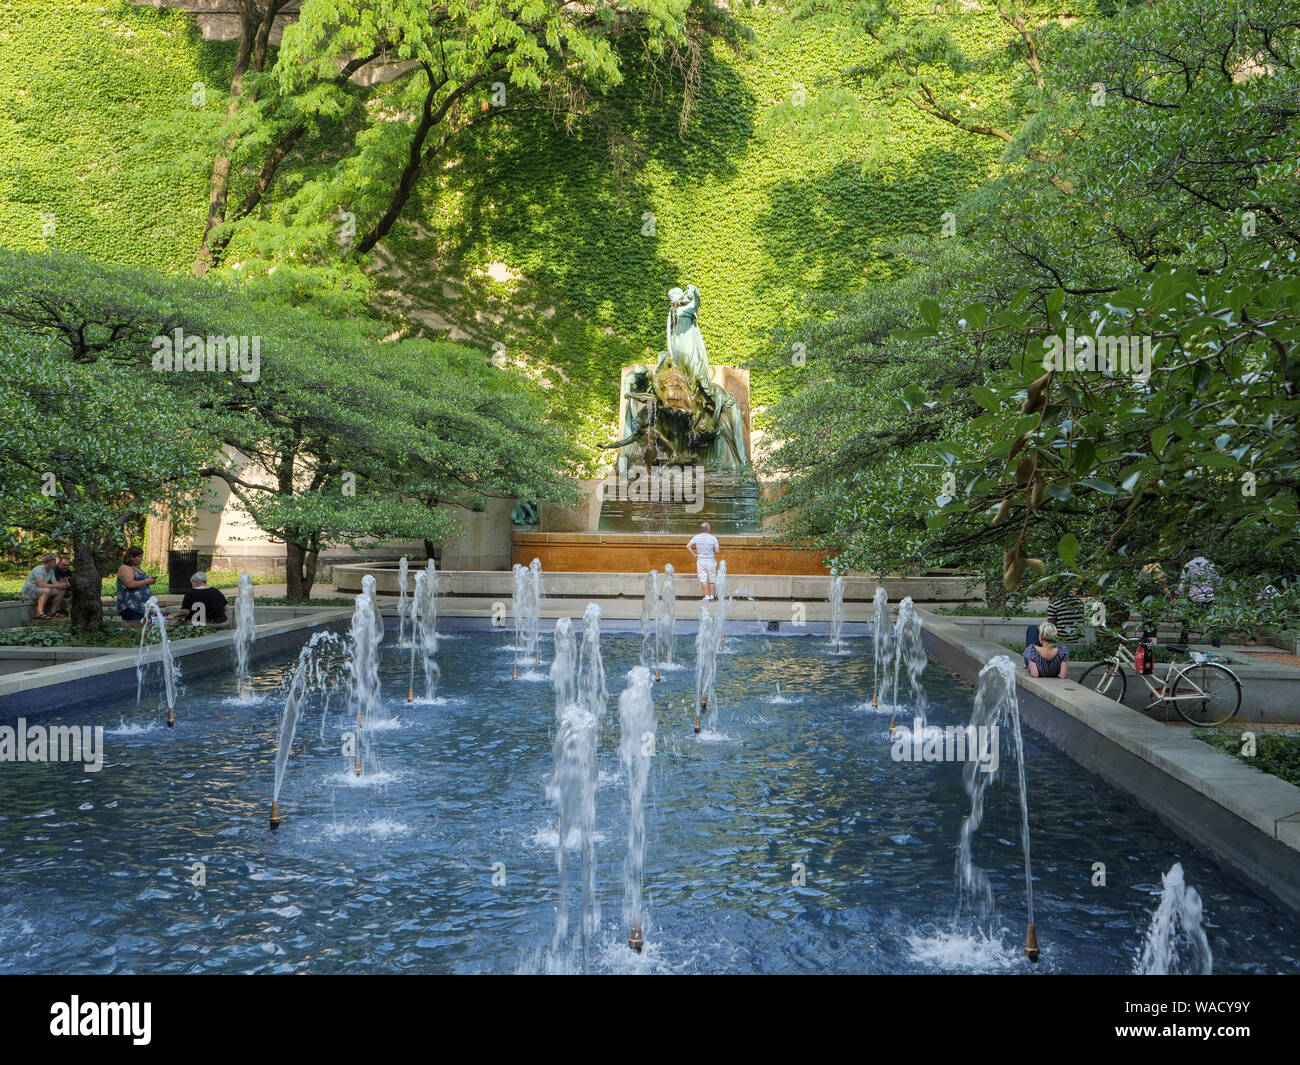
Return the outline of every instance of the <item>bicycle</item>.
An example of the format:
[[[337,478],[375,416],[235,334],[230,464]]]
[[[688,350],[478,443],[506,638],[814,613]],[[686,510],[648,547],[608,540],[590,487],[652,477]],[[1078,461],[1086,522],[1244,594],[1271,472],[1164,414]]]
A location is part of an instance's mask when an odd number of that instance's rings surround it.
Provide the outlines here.
[[[1153,675],[1137,670],[1134,654],[1127,645],[1136,645],[1144,641],[1115,633],[1120,642],[1114,655],[1089,667],[1078,680],[1081,685],[1122,703],[1128,684],[1123,666],[1129,666],[1146,686],[1151,696],[1147,709],[1171,703],[1185,720],[1194,725],[1213,727],[1227,722],[1237,714],[1241,704],[1241,682],[1233,671],[1184,645],[1166,645],[1175,654],[1189,653],[1189,661],[1170,663],[1163,679],[1157,684]]]

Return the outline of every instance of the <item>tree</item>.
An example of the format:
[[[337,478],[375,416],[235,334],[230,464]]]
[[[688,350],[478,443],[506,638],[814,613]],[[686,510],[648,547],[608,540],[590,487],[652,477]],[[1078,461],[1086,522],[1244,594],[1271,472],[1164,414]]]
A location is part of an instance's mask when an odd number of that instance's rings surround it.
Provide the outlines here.
[[[662,57],[697,81],[700,44],[714,34],[737,35],[737,25],[710,0],[651,0],[635,5],[603,0],[589,4],[512,0],[441,3],[413,0],[304,0],[273,61],[267,45],[269,29],[285,0],[241,0],[241,36],[210,180],[209,216],[194,272],[201,274],[220,261],[240,222],[255,224],[274,188],[279,166],[308,139],[329,130],[331,167],[282,197],[277,207],[295,218],[295,228],[335,241],[330,254],[365,255],[389,232],[427,172],[455,161],[457,141],[469,128],[526,110],[546,110],[570,123],[586,112],[591,98],[621,81],[619,41],[632,38],[651,56]],[[385,84],[364,89],[349,82],[356,73],[383,64]]]
[[[882,485],[891,469],[922,471],[923,487],[904,487],[926,518],[924,531],[906,537],[928,564],[981,561],[996,547],[1007,587],[1016,588],[1027,570],[1099,589],[1146,561],[1177,559],[1192,546],[1229,541],[1241,566],[1260,566],[1295,542],[1297,375],[1293,259],[1296,248],[1294,5],[1245,4],[1225,10],[1198,0],[1170,0],[1101,18],[1055,37],[1052,69],[1025,75],[1045,102],[1000,175],[959,209],[959,238],[914,242],[922,268],[890,292],[874,312],[851,307],[827,328],[857,342],[828,356],[826,375],[848,377],[817,420],[854,426],[834,439],[867,459],[846,480],[856,488],[822,511],[826,537],[852,541],[861,514],[898,502]],[[846,464],[834,447],[795,476],[793,499]],[[778,414],[778,425],[792,425],[805,405]],[[878,399],[892,380],[898,399]]]
[[[14,527],[37,532],[70,548],[73,562],[69,619],[75,632],[99,629],[103,619],[101,578],[120,554],[123,529],[163,506],[178,512],[191,508],[202,483],[197,471],[216,441],[201,430],[167,391],[119,364],[75,362],[13,333],[0,349],[0,408],[7,414],[0,422],[0,508]]]
[[[191,432],[179,454],[195,459],[189,437],[203,441],[200,458],[175,472],[189,486],[201,475],[222,479],[262,529],[285,544],[290,596],[309,597],[320,550],[329,545],[413,538],[440,541],[450,532],[448,515],[434,505],[440,499],[480,500],[491,492],[515,492],[538,500],[570,501],[576,489],[566,471],[577,456],[574,447],[551,420],[545,395],[522,375],[494,369],[485,354],[447,344],[383,341],[391,325],[367,318],[328,319],[313,310],[285,306],[260,282],[170,279],[62,255],[0,254],[0,321],[73,365],[113,369],[130,397],[130,381]]]

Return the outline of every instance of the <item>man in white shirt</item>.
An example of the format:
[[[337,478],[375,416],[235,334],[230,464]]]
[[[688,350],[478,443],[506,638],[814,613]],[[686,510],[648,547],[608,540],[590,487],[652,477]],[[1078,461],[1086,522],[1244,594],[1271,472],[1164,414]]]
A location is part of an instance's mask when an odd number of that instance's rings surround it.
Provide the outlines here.
[[[715,584],[717,569],[716,556],[720,547],[718,539],[710,532],[710,526],[707,521],[701,524],[701,531],[688,542],[687,549],[697,561],[697,576],[705,593],[703,601],[713,601],[715,597]]]

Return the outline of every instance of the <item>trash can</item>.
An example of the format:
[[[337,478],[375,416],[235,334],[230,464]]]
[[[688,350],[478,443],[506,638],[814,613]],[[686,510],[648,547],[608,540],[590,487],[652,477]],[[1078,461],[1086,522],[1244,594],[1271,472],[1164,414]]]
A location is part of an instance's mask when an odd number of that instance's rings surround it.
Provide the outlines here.
[[[199,552],[195,550],[182,551],[170,550],[168,554],[168,593],[173,594],[183,594],[191,589],[190,578],[199,570]]]

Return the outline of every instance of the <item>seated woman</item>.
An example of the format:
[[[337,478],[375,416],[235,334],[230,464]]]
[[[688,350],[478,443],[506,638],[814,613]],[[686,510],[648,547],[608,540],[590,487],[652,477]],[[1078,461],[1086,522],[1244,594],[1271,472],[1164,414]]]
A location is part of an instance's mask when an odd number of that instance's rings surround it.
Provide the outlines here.
[[[1057,628],[1049,621],[1039,626],[1037,643],[1027,646],[1024,655],[1025,664],[1031,676],[1043,678],[1054,678],[1067,679],[1068,660],[1070,652],[1068,646],[1057,645]]]
[[[146,604],[153,594],[151,588],[158,578],[147,575],[138,565],[143,555],[142,549],[138,547],[129,548],[124,557],[124,562],[117,572],[116,589],[116,607],[120,620],[127,622],[139,622],[143,620]]]

